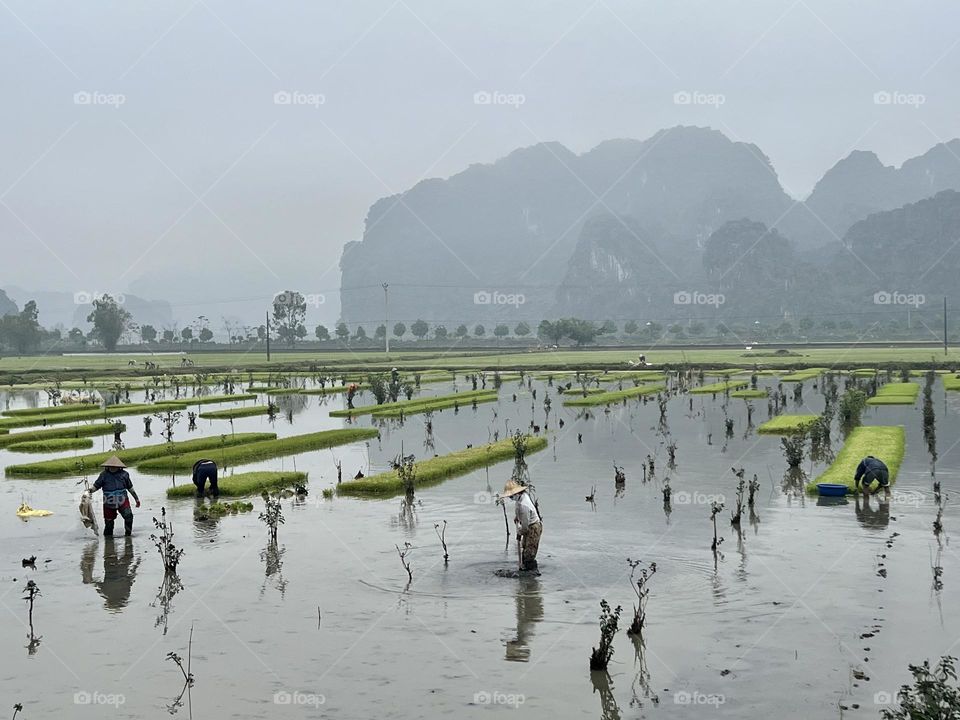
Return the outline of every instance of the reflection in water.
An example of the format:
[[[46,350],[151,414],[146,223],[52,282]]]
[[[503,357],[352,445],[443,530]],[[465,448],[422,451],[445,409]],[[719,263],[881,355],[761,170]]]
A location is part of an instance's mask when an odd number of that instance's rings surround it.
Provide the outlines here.
[[[106,608],[110,610],[120,610],[127,606],[141,558],[135,556],[132,538],[124,536],[123,540],[105,537],[103,547],[103,577],[101,581],[94,580],[94,570],[98,541],[91,541],[83,548],[80,564],[83,584],[92,584],[104,599]]]
[[[593,671],[590,674],[594,692],[599,693],[601,705],[601,720],[620,720],[621,716],[620,709],[613,694],[613,688],[610,675],[607,671]]]
[[[655,705],[659,705],[659,697],[651,688],[650,676],[645,657],[645,641],[641,633],[630,635],[635,651],[635,667],[637,671],[632,684],[632,698],[630,702],[630,707],[642,708],[645,700],[649,700]]]
[[[888,499],[884,499],[876,498],[876,505],[871,505],[870,495],[866,493],[855,496],[855,512],[857,518],[865,528],[885,528],[889,525],[890,519],[890,503]]]
[[[220,532],[220,521],[221,517],[217,515],[207,515],[202,512],[198,513],[197,510],[202,510],[205,503],[203,498],[195,498],[196,506],[194,510],[194,535],[196,539],[209,542],[213,542],[219,538]]]
[[[805,486],[808,478],[801,468],[797,467],[791,467],[785,473],[781,485],[782,490],[789,500],[795,498],[800,500],[802,506],[805,502]]]
[[[260,558],[265,564],[265,577],[264,582],[261,588],[261,598],[266,590],[268,582],[272,582],[274,586],[280,593],[282,599],[284,595],[287,583],[282,574],[283,559],[286,549],[278,546],[276,542],[269,542],[261,553]]]
[[[529,644],[533,634],[533,625],[542,620],[544,615],[543,600],[539,578],[535,576],[520,576],[517,581],[517,589],[515,597],[516,613],[516,637],[506,642],[505,660],[515,662],[527,662],[530,658],[530,649]]]

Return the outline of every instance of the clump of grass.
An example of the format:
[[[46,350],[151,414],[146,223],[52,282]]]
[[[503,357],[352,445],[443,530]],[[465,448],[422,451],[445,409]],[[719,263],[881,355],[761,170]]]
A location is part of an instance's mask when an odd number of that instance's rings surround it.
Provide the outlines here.
[[[847,437],[845,444],[830,467],[815,480],[807,484],[806,489],[808,493],[817,493],[816,483],[846,484],[850,493],[858,492],[853,480],[858,463],[867,455],[873,455],[883,461],[888,467],[891,485],[895,482],[904,454],[905,446],[905,435],[904,428],[900,426],[867,426],[853,429]]]
[[[665,385],[659,384],[643,385],[636,387],[613,391],[589,395],[583,397],[579,397],[564,401],[564,406],[587,406],[606,405],[632,398],[655,394],[665,390]]]
[[[321,490],[321,494],[324,499],[332,499],[334,496],[334,492],[333,488],[324,488]]]
[[[200,505],[194,509],[194,518],[201,521],[220,518],[226,515],[233,515],[252,511],[254,507],[252,503],[241,501],[236,501],[225,503],[217,502],[206,505]]]
[[[421,487],[437,483],[451,477],[465,474],[476,469],[514,458],[515,449],[511,438],[429,459],[415,464],[416,476],[416,486]],[[395,470],[363,478],[343,481],[338,487],[338,492],[342,494],[361,495],[396,495],[404,492],[404,487]],[[526,436],[526,453],[541,450],[547,446],[546,438],[535,436]]]
[[[93,441],[88,438],[53,438],[46,440],[38,440],[12,444],[6,448],[12,452],[37,453],[46,453],[59,452],[67,450],[90,449],[93,445]]]
[[[202,419],[225,419],[229,420],[246,417],[268,414],[270,411],[270,405],[252,405],[254,406],[241,407],[200,413],[199,417]]]
[[[286,487],[306,482],[307,474],[302,472],[254,471],[256,472],[241,473],[221,478],[218,484],[219,492],[222,497],[241,497],[259,494],[266,490],[277,490]],[[195,486],[190,483],[166,488],[167,497],[193,497],[196,492]]]
[[[737,390],[745,390],[749,385],[748,381],[738,380],[729,380],[710,384],[692,388],[688,391],[692,394],[709,394],[726,393]]]
[[[355,442],[377,436],[378,432],[375,428],[346,428],[275,439],[269,439],[241,444],[232,444],[221,449],[216,458],[222,467],[238,466],[247,464]],[[189,470],[197,460],[205,459],[209,452],[198,451],[184,454],[169,454],[139,463],[136,467],[143,472],[163,472],[173,470]]]
[[[601,671],[606,670],[614,653],[613,642],[615,636],[619,629],[619,621],[622,609],[619,605],[612,610],[607,600],[603,599],[599,602],[601,607],[600,622],[601,637],[598,647],[592,648],[589,667],[591,671]]]

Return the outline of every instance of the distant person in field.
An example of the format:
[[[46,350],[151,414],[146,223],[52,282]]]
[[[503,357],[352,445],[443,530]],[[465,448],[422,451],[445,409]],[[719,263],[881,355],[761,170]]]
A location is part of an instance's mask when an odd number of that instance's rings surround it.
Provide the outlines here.
[[[878,487],[874,494],[879,492],[882,487],[885,493],[885,498],[889,498],[891,493],[890,488],[889,470],[883,461],[871,455],[869,455],[862,459],[856,470],[854,481],[855,488],[860,488],[866,494],[870,494],[873,481],[878,482]]]
[[[526,487],[510,479],[505,485],[501,498],[513,497],[515,504],[515,523],[517,530],[517,540],[521,550],[521,560],[520,571],[538,573],[538,564],[537,557],[542,531],[542,521],[538,510]]]
[[[125,536],[132,535],[133,515],[128,495],[132,495],[138,509],[141,504],[137,494],[133,488],[132,482],[124,464],[115,454],[101,465],[104,469],[94,483],[91,493],[99,490],[103,490],[103,506],[104,528],[103,535],[109,537],[113,535],[114,523],[118,514],[123,517],[125,525]]]
[[[197,498],[203,498],[207,481],[210,481],[210,493],[215,498],[219,497],[218,478],[218,466],[213,460],[207,459],[200,459],[193,465],[192,474],[192,480],[197,488]]]

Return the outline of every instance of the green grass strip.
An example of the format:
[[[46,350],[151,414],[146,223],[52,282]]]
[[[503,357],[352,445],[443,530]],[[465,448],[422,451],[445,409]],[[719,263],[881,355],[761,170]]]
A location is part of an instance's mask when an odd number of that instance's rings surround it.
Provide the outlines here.
[[[497,442],[467,449],[415,463],[416,479],[416,487],[424,487],[437,484],[448,478],[466,474],[476,469],[515,458],[512,438]],[[347,495],[394,495],[405,492],[396,471],[391,471],[356,480],[348,480],[337,486],[337,493]],[[544,449],[547,445],[547,438],[536,436],[527,436],[527,454]]]
[[[943,376],[943,381],[944,389],[950,391],[960,391],[960,375],[954,375],[952,374]]]
[[[119,452],[111,451],[74,457],[49,460],[29,464],[8,466],[5,471],[7,476],[16,477],[33,477],[52,478],[78,474],[85,470],[91,473],[99,472],[100,464],[116,453],[126,465],[136,466],[145,461],[175,454],[197,454],[197,460],[207,456],[219,461],[221,448],[228,448],[246,443],[256,443],[277,438],[274,433],[240,433],[236,434],[215,436],[125,449]],[[192,468],[192,461],[186,468]]]
[[[427,399],[438,401],[452,399],[465,405],[471,403],[474,397],[478,397],[494,391],[488,390],[473,390],[448,395],[438,396],[431,398],[419,398],[406,401],[399,401],[395,403],[386,403],[379,405],[370,405],[357,407],[353,409],[347,409],[331,411],[329,416],[336,417],[352,417],[390,410],[401,410],[411,406],[421,405]]]
[[[801,432],[809,425],[813,423],[817,420],[818,416],[811,414],[784,414],[775,417],[763,423],[758,427],[757,432],[763,434],[787,435]]]
[[[850,371],[850,375],[856,377],[872,377],[881,371],[877,370],[879,369],[862,368]]]
[[[888,467],[891,485],[895,482],[904,455],[906,442],[904,428],[900,426],[862,426],[856,428],[849,434],[843,447],[832,464],[814,481],[807,484],[806,489],[808,493],[816,494],[818,483],[830,483],[846,485],[850,493],[854,492],[854,476],[859,462],[868,455],[872,455],[883,461]]]
[[[444,409],[456,406],[462,407],[471,406],[476,403],[497,401],[498,397],[497,391],[493,390],[483,394],[475,395],[465,401],[458,396],[443,398],[423,398],[419,404],[413,401],[409,404],[405,404],[403,408],[397,408],[392,405],[382,406],[386,409],[373,412],[372,417],[377,418],[399,418],[409,415]]]
[[[53,438],[46,440],[38,440],[16,443],[9,445],[7,449],[12,452],[35,453],[44,453],[71,450],[88,449],[93,447],[93,440],[89,438]]]
[[[765,398],[768,397],[768,392],[763,389],[745,389],[741,390],[737,390],[730,393],[730,397],[734,398],[753,399]]]
[[[867,405],[912,405],[916,400],[919,394],[920,388],[919,384],[908,382],[892,382],[881,386],[875,396],[867,400]]]
[[[716,394],[749,387],[749,381],[745,380],[729,380],[726,381],[690,388],[690,394]]]
[[[218,482],[218,487],[221,497],[241,497],[251,495],[258,495],[264,490],[270,490],[281,489],[297,483],[305,483],[308,475],[303,472],[293,472],[257,471],[253,472],[242,473],[220,478]],[[196,495],[196,487],[191,482],[167,488],[166,493],[168,497],[192,497]]]
[[[0,448],[16,443],[40,441],[56,438],[69,438],[92,437],[107,435],[114,433],[114,425],[109,423],[56,427],[39,430],[29,430],[6,434],[0,434]],[[121,431],[126,430],[126,426],[121,423]]]
[[[217,462],[224,468],[237,466],[342,445],[369,439],[378,435],[378,430],[374,428],[346,428],[319,432],[235,445],[221,449],[157,457],[138,464],[137,469],[142,472],[162,473],[174,470],[190,470],[196,461],[209,457]]]
[[[187,407],[187,403],[180,401],[166,401],[161,403],[147,404],[125,404],[111,405],[104,408],[95,408],[73,412],[56,412],[51,414],[33,415],[0,419],[0,428],[13,428],[39,426],[80,421],[85,421],[143,413],[183,410]]]
[[[24,417],[50,415],[54,415],[64,413],[74,413],[81,411],[96,410],[100,408],[99,403],[78,403],[74,404],[68,404],[46,407],[24,408],[4,411],[2,415],[6,417]]]
[[[636,387],[590,395],[586,397],[581,396],[568,400],[564,400],[564,406],[587,406],[606,405],[628,399],[659,393],[665,389],[665,385],[659,384],[654,385],[643,385]]]
[[[233,419],[251,416],[268,414],[270,407],[265,405],[250,406],[211,411],[207,412],[200,412],[199,419]]]
[[[828,370],[825,368],[811,368],[787,374],[781,377],[781,382],[802,382],[808,380],[815,379]]]

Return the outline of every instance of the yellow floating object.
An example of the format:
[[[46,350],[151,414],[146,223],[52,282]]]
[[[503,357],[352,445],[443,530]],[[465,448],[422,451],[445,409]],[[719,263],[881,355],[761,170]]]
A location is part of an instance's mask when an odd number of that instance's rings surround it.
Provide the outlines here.
[[[54,514],[50,511],[46,510],[34,509],[25,503],[22,503],[16,512],[17,516],[22,518],[35,517],[44,517]]]

